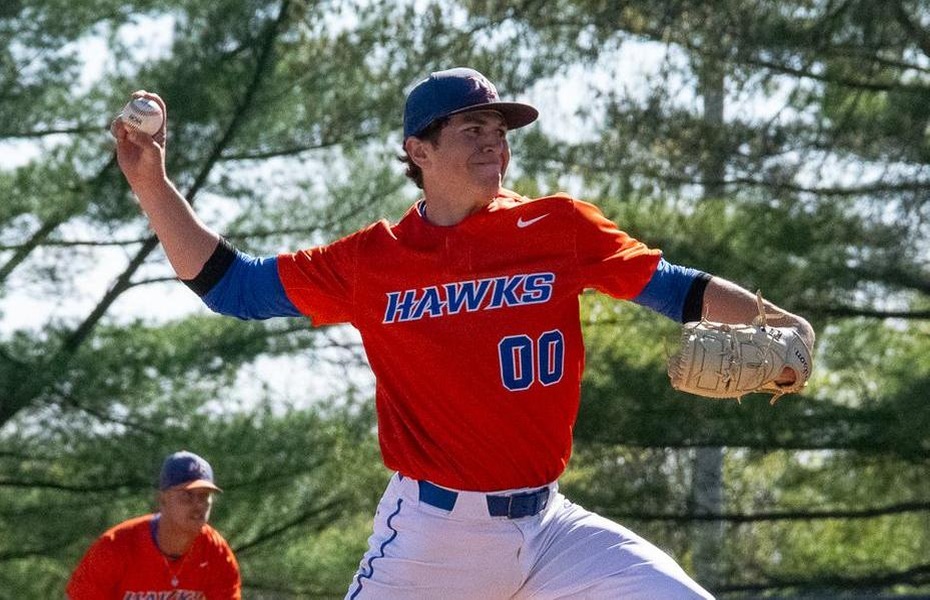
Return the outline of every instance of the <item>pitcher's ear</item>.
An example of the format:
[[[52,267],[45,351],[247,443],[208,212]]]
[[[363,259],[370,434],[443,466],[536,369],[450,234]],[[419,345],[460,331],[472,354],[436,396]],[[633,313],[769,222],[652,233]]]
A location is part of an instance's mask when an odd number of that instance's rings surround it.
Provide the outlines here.
[[[426,140],[411,136],[406,139],[404,143],[404,148],[407,154],[416,165],[422,168],[429,160],[428,146],[433,146]]]

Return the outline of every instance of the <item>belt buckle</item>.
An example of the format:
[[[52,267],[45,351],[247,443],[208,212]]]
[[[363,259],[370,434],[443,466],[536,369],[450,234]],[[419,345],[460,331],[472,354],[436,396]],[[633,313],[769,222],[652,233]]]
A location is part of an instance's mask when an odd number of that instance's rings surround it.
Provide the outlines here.
[[[537,514],[543,509],[548,498],[548,488],[531,492],[512,495],[508,497],[507,517],[510,519],[520,518]]]

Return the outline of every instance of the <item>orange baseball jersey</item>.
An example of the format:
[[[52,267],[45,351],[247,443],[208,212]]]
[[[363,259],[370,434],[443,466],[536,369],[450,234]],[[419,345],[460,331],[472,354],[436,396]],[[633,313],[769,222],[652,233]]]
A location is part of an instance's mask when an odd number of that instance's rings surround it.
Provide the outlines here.
[[[211,526],[205,524],[189,551],[182,557],[173,561],[164,556],[156,545],[153,535],[153,522],[155,515],[150,514],[122,522],[105,532],[88,550],[72,575],[66,589],[69,600],[239,600],[241,596],[240,574],[235,556],[223,537]]]
[[[384,220],[326,246],[277,256],[277,272],[289,301],[317,325],[347,321],[359,330],[375,377],[380,446],[386,466],[408,476],[456,489],[486,491],[538,486],[557,480],[569,460],[584,363],[584,348],[579,316],[579,295],[589,287],[621,299],[633,299],[648,284],[662,255],[627,235],[590,204],[560,195],[531,200],[504,189],[491,204],[453,227],[434,226],[413,206],[394,227]]]

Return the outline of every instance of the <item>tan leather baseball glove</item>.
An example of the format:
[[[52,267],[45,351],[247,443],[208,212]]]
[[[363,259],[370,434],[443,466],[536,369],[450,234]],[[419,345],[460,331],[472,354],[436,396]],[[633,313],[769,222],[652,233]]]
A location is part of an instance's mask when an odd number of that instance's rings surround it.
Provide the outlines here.
[[[761,309],[760,295],[760,315],[750,324],[725,324],[703,320],[684,324],[678,352],[669,359],[668,372],[673,389],[710,398],[730,398],[739,399],[746,394],[759,392],[772,394],[772,403],[785,394],[798,392],[805,386],[811,374],[812,362],[811,350],[794,327],[771,327],[766,324],[766,315]],[[775,381],[786,367],[796,374],[794,382],[780,385]]]

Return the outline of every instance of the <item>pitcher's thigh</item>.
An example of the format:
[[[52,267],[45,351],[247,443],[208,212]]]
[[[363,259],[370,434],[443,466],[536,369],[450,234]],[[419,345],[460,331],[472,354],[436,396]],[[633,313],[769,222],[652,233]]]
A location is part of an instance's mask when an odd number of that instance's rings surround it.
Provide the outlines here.
[[[534,546],[535,554],[527,583],[521,591],[520,598],[546,600],[552,599],[603,600],[705,600],[714,598],[688,576],[670,556],[631,530],[565,500],[545,528],[545,532]]]

